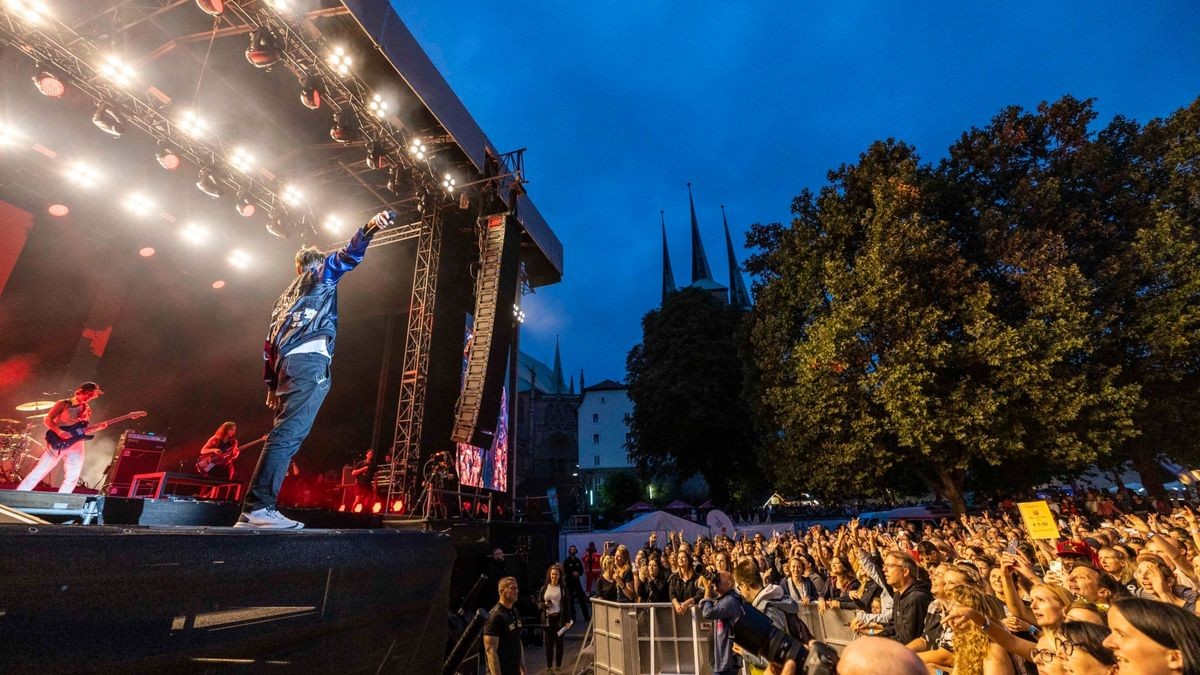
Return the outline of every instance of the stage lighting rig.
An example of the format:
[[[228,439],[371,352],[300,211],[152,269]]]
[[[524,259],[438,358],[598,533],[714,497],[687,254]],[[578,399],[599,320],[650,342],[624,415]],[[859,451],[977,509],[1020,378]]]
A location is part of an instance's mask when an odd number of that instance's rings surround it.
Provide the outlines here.
[[[164,142],[159,142],[155,157],[158,163],[162,168],[172,171],[178,169],[181,164],[181,159],[177,150],[170,145]]]
[[[195,184],[200,191],[211,198],[216,199],[221,197],[223,192],[218,179],[214,172],[207,168],[201,168],[199,176]]]
[[[5,0],[5,4],[19,17],[24,21],[30,25],[39,26],[48,22],[51,17],[50,13],[45,3],[38,0]]]
[[[232,250],[226,260],[232,267],[239,269],[245,269],[251,264],[252,258],[248,253],[240,249]]]
[[[207,122],[193,111],[189,110],[182,113],[176,123],[176,126],[184,133],[194,138],[202,137],[208,130]]]
[[[268,233],[280,239],[288,239],[291,235],[291,229],[285,218],[282,214],[273,214],[267,218],[266,229]]]
[[[219,16],[224,12],[225,6],[224,0],[196,0],[196,3],[201,10],[212,16]]]
[[[337,45],[330,53],[327,57],[327,62],[337,75],[344,77],[348,76],[351,72],[352,58],[348,55],[343,47]]]
[[[380,94],[374,94],[368,105],[369,109],[375,117],[383,119],[386,116],[389,105],[387,101],[383,99]]]
[[[333,117],[333,122],[329,132],[331,139],[339,143],[348,144],[358,139],[359,135],[359,128],[356,120],[351,112],[347,111],[337,111]]]
[[[114,84],[123,89],[127,89],[133,82],[136,78],[136,73],[132,67],[120,57],[114,54],[108,54],[101,63],[97,65],[96,70],[104,77]]]
[[[129,211],[134,214],[140,216],[148,215],[156,208],[156,204],[145,194],[138,192],[133,192],[123,202],[123,206]]]
[[[447,192],[452,193],[454,192],[456,185],[456,180],[448,173],[444,175],[442,182],[442,186]]]
[[[100,179],[100,175],[96,170],[86,163],[77,161],[71,164],[68,169],[64,173],[65,177],[73,184],[84,189],[89,189],[95,187],[98,183]]]
[[[0,147],[6,147],[15,144],[21,137],[20,133],[13,127],[4,123],[0,122]]]
[[[209,239],[210,233],[208,229],[201,225],[194,223],[189,223],[180,230],[180,236],[187,242],[193,245],[202,245]]]
[[[253,200],[244,192],[239,192],[237,196],[237,201],[235,207],[237,211],[241,216],[249,218],[255,214],[257,207]]]
[[[281,194],[281,198],[284,203],[289,206],[298,206],[303,203],[303,192],[296,186],[288,183],[284,188]]]
[[[321,104],[321,91],[319,78],[313,75],[306,74],[299,79],[301,89],[300,100],[305,107],[314,110],[319,108]]]
[[[388,165],[387,155],[379,143],[372,141],[367,146],[366,164],[369,169],[380,170],[385,169]]]
[[[32,80],[39,91],[44,95],[51,98],[60,98],[65,94],[66,86],[62,78],[50,68],[42,64],[38,64],[36,73],[32,76]]]
[[[269,69],[281,60],[281,54],[274,37],[270,31],[264,28],[260,28],[251,32],[249,45],[245,53],[246,59],[258,69]]]
[[[345,224],[341,218],[335,215],[328,215],[323,223],[325,230],[332,234],[338,235],[343,232]]]
[[[228,160],[231,167],[244,173],[250,173],[254,167],[254,159],[253,155],[243,148],[238,147],[233,150]]]
[[[409,146],[409,154],[419,160],[425,160],[428,156],[428,152],[426,144],[420,138],[414,138]]]
[[[120,136],[124,133],[127,123],[126,118],[114,108],[106,103],[101,103],[98,107],[92,118],[93,123],[101,130],[115,138]]]

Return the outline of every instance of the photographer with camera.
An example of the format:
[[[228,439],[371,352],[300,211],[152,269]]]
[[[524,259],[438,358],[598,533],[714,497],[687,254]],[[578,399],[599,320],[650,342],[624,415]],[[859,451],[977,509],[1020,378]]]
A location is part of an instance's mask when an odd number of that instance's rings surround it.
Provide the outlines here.
[[[741,658],[734,652],[733,625],[744,615],[743,602],[734,590],[733,576],[728,572],[718,572],[711,576],[700,576],[698,581],[705,594],[699,603],[702,618],[714,621],[713,638],[713,675],[736,675],[740,670],[742,665]]]
[[[781,586],[770,584],[764,586],[758,563],[752,558],[741,558],[735,566],[733,572],[735,587],[739,594],[757,610],[767,616],[775,628],[785,633],[802,644],[806,644],[813,637],[798,615],[799,604],[787,594]],[[766,672],[769,663],[766,659],[749,653],[736,644],[734,650],[746,659],[751,675],[761,675]]]

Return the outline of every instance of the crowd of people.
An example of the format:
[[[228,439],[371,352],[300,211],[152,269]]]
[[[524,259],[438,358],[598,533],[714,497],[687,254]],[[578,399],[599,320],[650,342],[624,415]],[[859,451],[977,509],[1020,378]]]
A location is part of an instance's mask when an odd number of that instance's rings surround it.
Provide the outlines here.
[[[1060,530],[1059,539],[1032,539],[1008,499],[998,503],[999,511],[933,522],[899,522],[868,528],[854,520],[833,530],[817,525],[802,531],[689,540],[675,532],[661,542],[654,533],[636,552],[621,546],[570,552],[563,565],[552,565],[537,599],[554,619],[549,625],[556,628],[568,620],[585,594],[612,602],[669,602],[680,615],[696,607],[703,617],[714,621],[714,673],[763,672],[771,666],[734,641],[731,628],[747,604],[766,614],[777,628],[800,640],[807,638],[797,624],[800,606],[846,610],[850,631],[863,638],[851,663],[841,663],[837,672],[856,672],[853,664],[885,660],[895,668],[904,668],[882,645],[902,645],[914,658],[903,672],[966,675],[1120,675],[1200,674],[1200,621],[1196,611],[1200,588],[1200,525],[1195,510],[1184,503],[1138,499],[1138,503],[1084,493],[1077,499],[1054,500],[1051,505]],[[561,644],[547,643],[548,666],[560,666]],[[586,572],[594,565],[600,571],[593,580]]]

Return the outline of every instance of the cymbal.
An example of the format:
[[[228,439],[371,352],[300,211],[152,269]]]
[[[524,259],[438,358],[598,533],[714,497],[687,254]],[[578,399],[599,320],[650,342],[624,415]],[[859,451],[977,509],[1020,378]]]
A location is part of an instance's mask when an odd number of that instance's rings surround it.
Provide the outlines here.
[[[33,412],[50,410],[55,405],[56,401],[46,401],[33,401],[21,404],[15,407],[17,411],[26,412]]]

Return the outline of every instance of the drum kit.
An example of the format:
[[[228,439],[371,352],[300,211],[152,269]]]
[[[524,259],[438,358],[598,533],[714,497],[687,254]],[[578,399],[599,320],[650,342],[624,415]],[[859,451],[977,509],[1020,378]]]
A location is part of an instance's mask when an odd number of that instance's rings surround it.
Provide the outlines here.
[[[54,405],[56,401],[32,401],[16,406],[16,410],[25,413],[37,413],[22,419],[0,418],[0,483],[18,483],[23,476],[22,468],[25,462],[35,459],[42,445],[30,434],[38,425],[34,420],[41,419]]]

